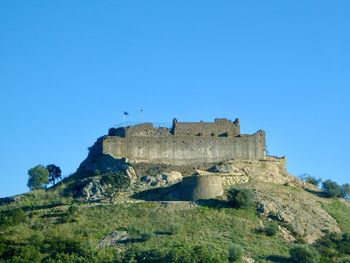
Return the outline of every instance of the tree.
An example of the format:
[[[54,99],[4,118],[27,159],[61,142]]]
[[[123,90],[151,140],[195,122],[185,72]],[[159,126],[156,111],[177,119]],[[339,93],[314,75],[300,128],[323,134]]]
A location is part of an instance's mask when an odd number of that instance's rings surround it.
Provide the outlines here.
[[[28,170],[28,174],[29,178],[27,184],[30,190],[33,190],[45,188],[49,181],[49,172],[45,166],[41,165],[38,165]]]
[[[341,193],[340,197],[345,198],[349,196],[350,194],[350,184],[346,183],[347,184],[343,184],[341,187]]]
[[[61,172],[62,174],[60,167],[53,164],[49,164],[51,165],[47,165],[46,168],[48,170],[49,174],[49,183],[55,184],[56,180],[60,180],[61,178]]]
[[[322,178],[316,179],[316,177],[310,175],[310,174],[304,173],[306,174],[303,174],[299,176],[304,182],[315,185],[316,186],[320,186],[318,185],[322,182]]]
[[[341,192],[341,187],[335,182],[328,179],[322,183],[322,189],[327,197],[340,197],[342,193]]]

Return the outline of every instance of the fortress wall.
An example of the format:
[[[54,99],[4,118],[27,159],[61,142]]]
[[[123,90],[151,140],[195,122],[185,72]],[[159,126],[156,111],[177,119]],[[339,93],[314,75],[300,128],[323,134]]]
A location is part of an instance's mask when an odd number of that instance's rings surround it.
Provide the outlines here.
[[[122,138],[114,136],[107,136],[103,141],[103,153],[118,157],[125,157],[146,162],[154,162],[174,164],[178,165],[192,163],[204,163],[217,162],[232,159],[257,160],[265,158],[265,134],[262,130],[255,134],[247,136],[240,136],[232,138],[226,137],[210,137],[206,138],[200,137],[176,136],[158,137],[129,137]]]
[[[219,119],[214,122],[210,123],[211,122],[179,122],[175,124],[174,134],[178,136],[197,136],[199,135],[207,137],[208,136],[216,136],[223,135],[227,134],[227,136],[232,137],[239,135],[240,131],[240,126],[226,119]]]

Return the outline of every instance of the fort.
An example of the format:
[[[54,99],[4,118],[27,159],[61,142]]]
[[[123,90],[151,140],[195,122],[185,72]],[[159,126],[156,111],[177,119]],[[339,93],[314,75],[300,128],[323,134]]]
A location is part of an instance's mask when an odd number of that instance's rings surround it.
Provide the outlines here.
[[[249,135],[240,133],[240,122],[238,118],[234,121],[224,118],[218,118],[213,122],[179,122],[174,118],[170,128],[164,127],[157,128],[151,123],[144,123],[135,125],[109,129],[108,135],[101,137],[90,151],[96,154],[108,154],[115,158],[127,158],[133,161],[151,163],[160,163],[176,165],[210,163],[220,162],[233,159],[246,160],[262,160],[266,159],[266,143],[265,132],[260,130],[253,134]]]

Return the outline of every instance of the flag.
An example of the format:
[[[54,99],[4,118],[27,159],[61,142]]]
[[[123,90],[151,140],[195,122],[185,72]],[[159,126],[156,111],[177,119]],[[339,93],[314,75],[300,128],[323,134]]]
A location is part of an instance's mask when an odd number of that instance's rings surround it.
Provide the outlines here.
[[[124,111],[124,116],[128,116],[130,114],[128,112]]]

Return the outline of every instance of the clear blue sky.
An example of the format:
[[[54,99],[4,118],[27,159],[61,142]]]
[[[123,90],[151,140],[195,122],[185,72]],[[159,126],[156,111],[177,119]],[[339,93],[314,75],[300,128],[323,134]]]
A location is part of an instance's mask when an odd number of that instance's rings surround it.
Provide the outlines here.
[[[117,1],[27,1],[1,0],[0,5],[0,191],[1,197],[26,192],[27,170],[38,164],[58,164],[66,175],[72,173],[86,156],[88,148],[113,125],[122,122],[122,111],[130,112],[130,121],[139,121],[139,108],[143,108],[146,121],[169,122],[175,117],[182,121],[210,121],[217,117],[240,118],[242,133],[251,133],[263,128],[267,133],[268,150],[271,154],[287,156],[289,171],[295,174],[309,173],[317,177],[330,178],[340,183],[349,182],[350,144],[348,133],[350,129],[350,1],[298,1],[294,0],[284,1]]]

